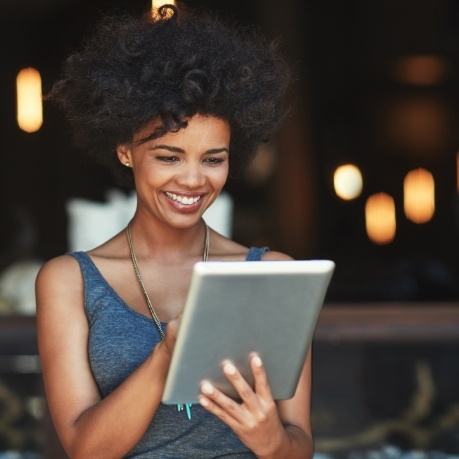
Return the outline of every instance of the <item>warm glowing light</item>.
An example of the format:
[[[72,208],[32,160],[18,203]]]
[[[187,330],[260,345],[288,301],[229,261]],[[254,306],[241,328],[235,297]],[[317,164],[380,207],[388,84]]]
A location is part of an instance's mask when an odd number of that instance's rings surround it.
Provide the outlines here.
[[[156,9],[164,5],[168,4],[175,5],[175,1],[173,0],[152,0],[152,9],[156,8]]]
[[[454,127],[452,113],[448,104],[442,99],[429,96],[410,96],[389,104],[385,112],[383,124],[385,128],[384,134],[391,145],[401,151],[418,156],[428,156],[437,155],[442,151],[447,150],[454,142]]]
[[[396,230],[396,226],[395,205],[392,197],[385,193],[379,193],[369,197],[366,203],[365,210],[366,228],[369,239],[379,245],[389,244],[394,239]]]
[[[350,200],[354,199],[360,195],[362,190],[362,175],[359,169],[355,166],[351,164],[347,164],[339,167],[335,170],[334,177],[334,189],[337,196],[344,200]]]
[[[152,0],[152,14],[154,17],[158,9],[159,8],[164,5],[168,4],[173,5],[175,5],[175,1],[173,0]]]
[[[30,68],[25,68],[19,72],[16,82],[17,86],[17,121],[20,128],[29,133],[39,130],[43,122],[42,97],[42,86],[40,74],[36,69]]]
[[[435,210],[435,190],[434,179],[431,173],[424,169],[420,168],[407,173],[404,182],[404,210],[407,218],[418,224],[428,222],[432,217]]]
[[[414,55],[401,58],[396,62],[394,70],[397,78],[404,83],[420,86],[427,86],[442,83],[445,79],[449,70],[449,66],[447,61],[441,57],[430,55]]]

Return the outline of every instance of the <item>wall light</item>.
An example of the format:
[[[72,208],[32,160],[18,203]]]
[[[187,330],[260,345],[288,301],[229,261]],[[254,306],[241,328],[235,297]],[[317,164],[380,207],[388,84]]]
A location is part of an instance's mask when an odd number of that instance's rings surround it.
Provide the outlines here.
[[[360,195],[362,190],[362,174],[357,166],[350,164],[346,164],[337,168],[334,173],[334,189],[337,196],[344,200],[350,200],[354,199]]]
[[[446,151],[457,144],[453,113],[450,106],[445,100],[438,97],[427,95],[416,95],[389,102],[382,114],[384,118],[382,121],[384,140],[388,141],[391,147],[415,157],[424,156],[431,157],[438,156],[439,152]]]
[[[19,72],[16,79],[17,93],[17,121],[20,128],[26,132],[31,133],[39,130],[43,123],[42,94],[42,85],[40,73],[35,68],[25,68]]]
[[[447,76],[449,71],[449,64],[443,57],[432,55],[412,55],[403,57],[397,60],[394,67],[394,72],[397,79],[404,83],[420,86],[426,86],[438,84],[443,82]]]
[[[376,244],[381,245],[387,244],[393,241],[396,231],[396,225],[395,206],[393,198],[387,194],[380,192],[369,197],[366,203],[365,209],[366,229],[369,239]]]
[[[404,209],[406,217],[417,224],[428,222],[432,217],[435,211],[435,188],[434,179],[431,173],[424,169],[420,168],[408,173],[404,180]]]

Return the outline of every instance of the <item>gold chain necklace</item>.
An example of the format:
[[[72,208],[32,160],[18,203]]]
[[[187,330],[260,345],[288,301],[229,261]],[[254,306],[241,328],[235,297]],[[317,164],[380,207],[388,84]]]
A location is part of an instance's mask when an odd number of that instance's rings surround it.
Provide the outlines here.
[[[129,247],[132,261],[135,273],[138,280],[147,304],[149,310],[159,332],[162,340],[165,336],[165,335],[162,329],[160,321],[154,309],[151,301],[143,281],[138,264],[136,256],[134,251],[131,232],[129,223],[126,229],[128,242]],[[205,227],[205,236],[204,249],[202,258],[203,262],[208,260],[209,250],[209,244],[210,240],[209,235],[209,229],[206,223],[204,221]]]
[[[162,329],[160,321],[154,309],[142,278],[133,246],[132,237],[129,223],[126,229],[128,243],[130,251],[132,262],[136,276],[138,280],[149,310],[161,337],[161,341],[166,337]],[[210,240],[209,235],[209,228],[204,221],[205,229],[205,234],[204,249],[202,259],[204,261],[208,261]],[[188,418],[191,419],[191,403],[177,404],[179,412],[186,408]]]

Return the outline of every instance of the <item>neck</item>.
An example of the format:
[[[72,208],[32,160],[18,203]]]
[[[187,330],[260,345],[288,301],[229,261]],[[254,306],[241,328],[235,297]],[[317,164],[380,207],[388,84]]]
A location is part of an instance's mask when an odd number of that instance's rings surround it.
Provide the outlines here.
[[[203,219],[191,228],[172,228],[166,225],[153,227],[144,225],[134,218],[129,224],[130,228],[131,236],[135,252],[138,258],[150,258],[153,254],[156,260],[165,260],[191,258],[202,258],[205,250],[206,230],[207,226]]]

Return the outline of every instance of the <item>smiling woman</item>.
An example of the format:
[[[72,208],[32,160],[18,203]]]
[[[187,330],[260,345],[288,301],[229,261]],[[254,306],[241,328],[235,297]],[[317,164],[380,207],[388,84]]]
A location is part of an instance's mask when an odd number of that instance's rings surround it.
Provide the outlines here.
[[[199,405],[168,406],[160,403],[193,267],[199,261],[289,260],[290,256],[263,248],[247,248],[207,227],[202,217],[222,190],[229,174],[235,174],[247,164],[262,141],[267,140],[285,117],[284,96],[290,74],[275,45],[267,41],[254,30],[226,25],[214,16],[168,5],[141,17],[106,18],[85,42],[82,50],[67,59],[61,77],[47,97],[63,109],[72,124],[79,144],[124,181],[133,181],[137,198],[136,213],[127,228],[105,243],[89,251],[60,256],[46,263],[37,277],[37,316],[39,347],[46,392],[56,430],[70,458],[179,458],[250,458],[311,458],[312,452],[310,417],[310,355],[306,359],[295,395],[291,400],[274,401],[261,359],[254,354],[251,360],[254,387],[250,386],[235,366],[227,365],[222,369],[241,399],[237,403],[208,383],[203,383]]]

